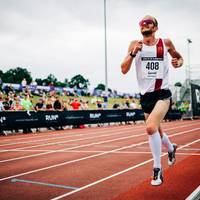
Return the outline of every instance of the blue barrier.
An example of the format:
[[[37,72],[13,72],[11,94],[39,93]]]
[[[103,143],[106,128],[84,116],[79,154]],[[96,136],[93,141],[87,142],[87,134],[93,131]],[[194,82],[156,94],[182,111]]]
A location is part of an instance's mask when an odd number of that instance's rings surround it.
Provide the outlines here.
[[[144,120],[144,114],[142,110],[138,109],[125,109],[121,110],[87,110],[81,111],[83,110],[73,111],[40,111],[36,112],[32,111],[28,112],[24,111],[6,111],[0,112],[0,130],[9,130],[21,128],[33,128],[46,127],[61,126],[70,125],[93,124],[103,123],[118,122],[126,122],[133,121]],[[173,120],[181,118],[181,113],[177,111],[166,114],[166,119],[170,119]]]

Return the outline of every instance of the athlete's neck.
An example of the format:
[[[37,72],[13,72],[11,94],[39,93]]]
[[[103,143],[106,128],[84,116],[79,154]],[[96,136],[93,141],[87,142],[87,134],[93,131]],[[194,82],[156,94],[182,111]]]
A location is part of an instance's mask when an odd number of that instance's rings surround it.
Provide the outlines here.
[[[150,37],[145,37],[143,38],[143,42],[145,45],[149,45],[150,46],[156,44],[157,40],[154,36],[148,36]]]

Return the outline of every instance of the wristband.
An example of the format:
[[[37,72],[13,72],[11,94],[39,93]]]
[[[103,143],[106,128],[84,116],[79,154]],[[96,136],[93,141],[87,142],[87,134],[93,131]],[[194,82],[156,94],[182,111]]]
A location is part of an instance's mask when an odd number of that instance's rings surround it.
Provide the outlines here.
[[[132,51],[128,54],[133,58],[137,55],[136,54],[135,55]]]

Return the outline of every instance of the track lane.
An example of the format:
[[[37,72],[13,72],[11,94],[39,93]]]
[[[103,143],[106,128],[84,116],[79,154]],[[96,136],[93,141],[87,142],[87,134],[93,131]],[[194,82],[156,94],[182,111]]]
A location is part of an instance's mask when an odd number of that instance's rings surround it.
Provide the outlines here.
[[[105,187],[106,182],[104,181],[106,181],[121,175],[133,170],[137,169],[139,172],[138,168],[151,162],[152,162],[152,158],[149,159],[144,159],[143,162],[138,162],[139,164],[131,166],[131,167],[123,169],[123,170],[116,173],[114,173],[109,176],[102,178],[90,183],[91,184],[86,184],[78,189],[76,190],[71,191],[56,197],[51,199],[54,200],[62,199],[66,197],[68,198],[66,199],[92,199],[90,193],[91,195],[91,191],[87,189],[97,185],[98,184],[104,185],[102,184],[103,182]],[[178,148],[188,147],[187,146],[189,145],[200,141],[200,137],[199,139],[191,141],[190,142],[185,144],[184,146]],[[99,196],[95,196],[94,199],[104,199],[101,195]],[[119,186],[116,182],[116,180],[112,183]],[[165,153],[161,156],[163,157],[167,155],[167,153]],[[90,195],[90,198],[86,197],[86,194]],[[165,169],[166,167],[166,163],[163,168]],[[79,194],[80,190],[82,192]],[[120,183],[123,181],[122,179]],[[129,176],[126,177],[129,178]],[[104,198],[107,199],[107,197]],[[113,181],[112,179],[111,181]],[[104,190],[103,192],[105,192]],[[121,188],[121,185],[120,186]],[[88,191],[85,191],[86,190]],[[116,195],[116,192],[115,193]]]
[[[87,147],[87,141],[92,141],[88,139],[94,139],[94,141],[92,145],[91,145],[92,147],[95,143],[95,139],[98,139],[106,135],[103,135],[105,134],[96,137],[82,138],[74,140],[63,141],[49,144],[36,145],[35,147],[31,146],[23,148],[20,148],[14,149],[14,152],[9,151],[4,153],[0,153],[2,162],[5,162],[2,160],[10,160],[8,159],[15,160],[22,159],[27,157],[28,158],[32,156],[33,157],[34,157],[51,153],[55,150],[60,150],[64,148],[64,150],[67,150],[75,148],[77,146],[86,145]],[[35,148],[38,147],[43,147],[42,150],[47,150],[50,148],[50,150],[54,150],[52,152],[40,153],[36,154],[36,153],[27,152],[23,152],[23,151],[18,152],[15,150],[34,149],[40,150],[40,148]],[[126,131],[128,132],[123,131],[122,135],[125,134],[130,133],[130,137],[131,139],[132,135],[136,134],[140,131],[138,129],[132,130],[132,128]],[[115,137],[116,135],[120,134],[121,130],[120,128],[119,133],[117,131],[115,136],[115,134],[106,134],[108,137],[113,136]],[[180,130],[185,130],[185,128],[188,128],[188,125],[183,125],[185,126],[179,126]],[[173,127],[167,129],[169,132],[170,134],[170,130],[173,130],[179,127]],[[75,144],[74,145],[75,147],[73,147],[72,142],[76,142],[77,143],[79,140],[79,144]],[[85,143],[80,143],[80,141],[85,141]],[[66,143],[70,143],[69,147],[68,145],[67,147]],[[62,146],[63,143],[65,143],[66,144]],[[44,146],[47,146],[47,148],[44,148]],[[146,135],[144,132],[143,135]],[[52,145],[55,144],[57,145]],[[194,126],[193,124],[192,126]],[[11,148],[10,150],[12,150]],[[13,157],[14,155],[14,159]],[[49,146],[50,144],[50,147]]]
[[[164,172],[165,183],[158,187],[160,188],[154,187],[153,187],[149,184],[150,180],[150,178],[145,180],[139,184],[134,187],[129,188],[126,192],[124,192],[112,200],[139,200],[143,199],[154,200],[160,200],[158,199],[167,200],[172,199],[181,200],[185,199],[199,186],[200,176],[199,169],[196,167],[200,165],[200,156],[196,157],[192,156],[190,156],[182,160],[176,164],[173,168],[167,168]]]
[[[73,163],[78,161],[78,162],[82,160],[88,160],[88,159],[97,157],[107,155],[105,154],[110,154],[110,153],[124,149],[126,149],[132,146],[137,146],[148,142],[149,141],[144,141],[144,142],[133,144],[129,146],[127,146],[120,148],[112,150],[107,152],[101,153],[95,155],[87,156],[89,157],[78,158],[77,160],[73,160],[62,163],[61,163],[54,165],[46,167],[39,169],[33,170],[28,172],[22,173],[16,175],[3,178],[0,179],[1,181],[4,180],[11,178],[12,178],[24,175],[33,173],[37,172],[42,171],[53,168],[66,165],[67,164]],[[55,161],[56,158],[53,159],[49,159],[48,162],[53,161],[51,160]],[[39,161],[39,165],[42,161],[43,160],[39,160]],[[180,133],[176,133],[178,134],[174,134],[176,135],[180,135]],[[47,158],[44,157],[44,162],[45,160],[46,159],[47,161]],[[5,173],[11,170],[7,170],[7,171],[3,173]],[[32,162],[34,163],[38,163],[38,162]],[[2,169],[4,169],[3,166],[2,165]],[[187,131],[183,132],[186,133],[187,133]],[[10,168],[12,166],[11,164]],[[24,166],[27,167],[27,166],[28,165]],[[20,170],[22,170],[21,168]],[[15,166],[16,168],[16,165]],[[6,170],[6,167],[5,169]]]
[[[110,154],[104,154],[106,155],[98,158],[99,159],[90,159],[89,162],[94,163],[89,166],[91,166],[90,170],[86,173],[85,174],[87,178],[87,173],[91,174],[92,170],[93,170],[101,166],[101,164],[100,160],[102,160],[102,158],[105,162],[105,168],[109,169],[108,170],[108,172],[112,173],[113,171],[111,170],[113,165],[112,159],[114,159],[114,166],[119,167],[120,167],[120,163],[119,165],[118,162],[128,161],[123,163],[127,164],[130,159],[131,161],[131,158],[129,156],[125,155],[126,156],[125,159],[123,154],[123,157],[122,157],[117,154],[116,156],[113,156],[114,153]],[[63,169],[60,172],[59,168],[55,168],[55,169],[52,168],[52,173],[50,169],[45,172],[27,175],[24,177],[30,178],[41,179],[41,181],[44,177],[44,182],[46,179],[49,183],[49,179],[50,181],[52,177],[51,174],[55,174],[55,176],[53,179],[54,180],[59,182],[57,183],[61,183],[59,181],[63,182],[62,181],[61,179],[63,178],[65,173]],[[106,190],[107,191],[110,191],[109,184],[108,185],[106,180],[106,182],[107,186],[105,187],[101,184],[92,188],[92,194],[94,191],[94,194],[104,194]],[[81,191],[81,198],[79,199],[83,199],[86,197],[91,197],[91,190],[88,190],[88,192],[86,188],[83,193]],[[86,163],[86,164],[82,165],[83,161],[81,162],[81,166],[78,165],[80,165],[78,161],[76,164],[80,167],[80,170],[79,170],[76,168],[71,168],[73,169],[78,173],[81,169],[85,168],[88,163],[88,159],[83,162]],[[61,194],[65,192],[65,191],[59,189],[58,190],[52,189],[49,190],[53,193],[49,197],[56,194]],[[29,185],[30,187],[37,188],[34,192],[36,191],[39,192],[46,190],[46,188],[44,189],[38,186],[35,186]],[[116,196],[116,191],[114,188],[118,188],[118,192],[122,191],[117,187],[119,186],[112,186],[113,182],[111,180],[112,184],[110,186],[115,187],[113,188],[111,189],[113,190]],[[83,182],[87,179],[85,178],[84,177],[83,179],[82,174],[79,179],[78,178],[77,183],[81,183],[80,179],[84,181]],[[146,173],[144,176],[144,178],[148,176],[149,172],[148,168],[147,170],[143,170],[147,172]],[[139,158],[139,157],[132,155],[130,156],[134,157],[137,161]],[[23,187],[26,191],[27,186],[28,185],[24,184]],[[97,166],[98,167],[91,167],[95,165],[95,160],[96,160]],[[69,170],[67,173],[67,174],[73,175]],[[138,180],[141,180],[141,173],[140,176],[139,175]],[[76,177],[74,176],[69,180],[74,179],[76,179]],[[61,176],[58,176],[57,178],[57,173],[61,174]],[[144,157],[140,155],[140,158],[146,158]],[[74,198],[73,194],[72,196],[68,198]],[[107,162],[107,160],[111,160],[111,162]],[[126,184],[130,186],[130,182]],[[48,173],[50,176],[51,177],[50,180],[49,178]],[[72,182],[68,182],[69,184],[74,183]],[[196,131],[194,134],[196,138]],[[99,174],[96,174],[100,177],[98,178],[101,178]],[[102,187],[105,190],[103,191],[102,192]],[[45,195],[44,194],[44,199],[46,199]],[[60,168],[66,168],[64,166]],[[53,172],[54,170],[57,171],[58,172]],[[89,180],[93,181],[91,176],[91,179]],[[78,197],[74,199],[78,199],[80,197]],[[187,134],[187,136],[191,135],[189,134]],[[84,170],[82,170],[83,172],[81,173],[84,173]],[[19,184],[18,186],[23,186]],[[184,138],[185,136],[186,134],[184,134]],[[131,175],[130,173],[130,177],[132,177]],[[183,140],[182,144],[184,142]],[[121,167],[124,168],[124,166]],[[123,181],[120,179],[119,179],[119,180]],[[74,166],[75,162],[73,165]]]
[[[112,130],[124,129],[125,130],[130,128],[131,127],[135,128],[133,129],[141,128],[145,130],[145,128],[144,124],[136,124],[138,125],[131,124],[133,125],[123,126],[113,126],[115,125],[104,127],[89,128],[83,129],[75,129],[60,131],[43,133],[37,134],[36,132],[37,137],[27,134],[26,137],[20,138],[16,138],[14,139],[12,135],[6,137],[10,137],[12,139],[4,139],[4,136],[1,136],[0,144],[0,148],[2,146],[8,146],[14,144],[23,144],[36,142],[55,139],[57,138],[58,139],[64,137],[72,137],[83,136],[86,134],[90,135],[91,134],[97,134],[99,130],[100,131],[102,132],[104,131],[111,130],[112,127]],[[169,122],[171,123],[162,123],[163,127],[166,128],[171,127],[173,126],[173,122]],[[181,122],[179,122],[179,125],[184,125],[188,124],[193,125],[191,124],[196,123],[196,121],[189,123],[187,120],[185,123]],[[15,141],[15,139],[18,140],[26,140],[24,141]],[[3,142],[4,140],[8,141],[12,141],[10,142]],[[15,137],[18,137],[16,134]],[[39,141],[38,139],[39,137]]]
[[[5,173],[8,177],[8,173],[16,171],[23,171],[23,173],[27,173],[25,171],[28,169],[32,168],[32,171],[34,171],[35,164],[39,163],[40,164],[40,168],[46,168],[49,164],[52,165],[56,165],[55,162],[61,162],[63,158],[64,159],[69,161],[66,161],[70,163],[72,162],[68,160],[71,159],[73,160],[71,156],[73,155],[75,160],[77,160],[77,157],[80,156],[80,155],[87,158],[88,156],[84,156],[83,155],[83,153],[87,154],[88,155],[89,152],[82,152],[81,154],[76,154],[76,153],[68,155],[69,153],[68,154],[64,153],[60,153],[58,157],[57,154],[58,153],[52,152],[51,157],[48,157],[48,162],[45,161],[47,161],[47,157],[44,155],[43,155],[39,158],[27,158],[29,159],[25,162],[28,164],[24,165],[23,166],[24,161],[12,161],[16,164],[15,165],[11,165],[8,167],[12,168],[13,166],[18,169],[15,170],[13,169],[8,170],[7,165],[6,163],[1,163],[1,172],[0,176],[5,175]],[[142,143],[139,141],[143,140],[143,141],[145,140],[144,136],[143,138],[137,138],[133,140],[124,141],[124,145],[129,145],[121,148],[117,148],[117,150],[120,150],[130,148],[136,146],[138,146],[137,142],[139,142],[140,145],[148,143],[148,141],[143,142]],[[177,135],[184,134],[191,131],[182,131],[182,132],[174,134]],[[104,155],[106,153],[100,153],[100,155]],[[93,158],[93,154],[92,156],[89,156],[89,157]],[[112,152],[113,150],[109,151]],[[99,154],[96,155],[99,156]],[[5,178],[0,179],[1,180]],[[73,149],[75,148],[70,148]]]

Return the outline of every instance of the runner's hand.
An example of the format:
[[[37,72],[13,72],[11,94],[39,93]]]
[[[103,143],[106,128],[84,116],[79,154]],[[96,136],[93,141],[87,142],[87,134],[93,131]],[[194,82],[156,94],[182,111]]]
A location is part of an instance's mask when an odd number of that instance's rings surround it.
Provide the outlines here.
[[[132,52],[132,53],[136,55],[138,52],[139,51],[143,50],[142,49],[142,41],[140,41],[136,42],[136,43]]]
[[[173,66],[174,67],[180,67],[182,65],[179,63],[179,59],[175,58],[172,58],[171,63]]]

